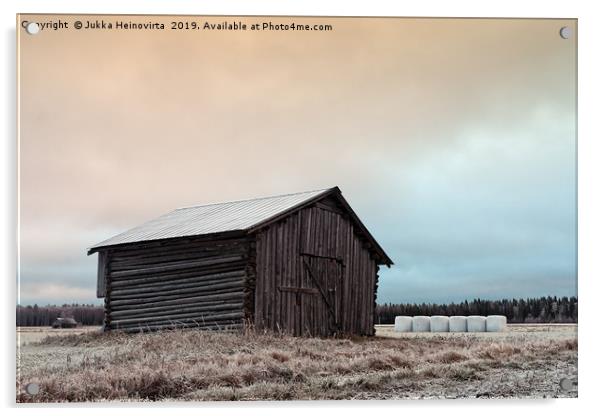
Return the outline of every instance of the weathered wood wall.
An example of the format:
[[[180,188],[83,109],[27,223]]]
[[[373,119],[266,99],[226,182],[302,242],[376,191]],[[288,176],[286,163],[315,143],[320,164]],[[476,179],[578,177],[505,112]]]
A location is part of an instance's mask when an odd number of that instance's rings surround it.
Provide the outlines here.
[[[164,242],[154,242],[109,248],[98,256],[104,260],[105,328],[133,331],[180,327],[216,328],[220,327],[241,328],[244,318],[252,317],[252,291],[254,287],[254,267],[250,267],[248,259],[254,252],[254,244],[247,238],[237,237],[211,240],[186,238]]]
[[[300,335],[331,335],[335,333],[374,335],[374,316],[379,264],[391,262],[344,201],[334,195],[313,203],[250,232],[238,231],[194,237],[183,237],[99,248],[97,295],[105,297],[105,327],[109,330],[139,331],[178,327],[223,328],[242,328],[248,321],[258,327]]]
[[[375,302],[378,266],[367,247],[347,215],[332,202],[326,200],[291,215],[257,233],[256,245],[256,274],[255,323],[257,327],[287,332],[296,335],[330,335],[336,332],[373,335]]]

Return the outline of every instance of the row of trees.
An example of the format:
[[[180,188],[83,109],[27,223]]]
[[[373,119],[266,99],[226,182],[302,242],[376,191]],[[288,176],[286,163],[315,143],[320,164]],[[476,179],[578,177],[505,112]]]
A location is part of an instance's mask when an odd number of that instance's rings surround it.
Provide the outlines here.
[[[61,306],[52,305],[48,306],[38,306],[37,304],[32,306],[17,306],[16,315],[16,326],[49,326],[59,317],[69,317],[74,319],[83,325],[102,325],[103,321],[103,307],[89,304],[73,304],[69,305],[65,304]]]
[[[518,299],[505,299],[493,301],[489,300],[476,299],[459,303],[441,304],[395,304],[389,303],[377,305],[376,312],[376,323],[387,324],[394,323],[395,316],[438,315],[450,316],[455,315],[505,315],[509,323],[577,323],[577,297],[549,297]]]
[[[553,297],[549,296],[540,298],[491,300],[476,299],[459,303],[441,304],[395,304],[389,303],[377,305],[376,312],[376,323],[383,324],[390,324],[394,323],[395,316],[436,315],[505,315],[510,323],[577,323],[577,297]],[[65,304],[61,306],[17,306],[16,321],[16,326],[50,326],[57,317],[71,317],[83,325],[103,325],[103,307],[89,304]]]

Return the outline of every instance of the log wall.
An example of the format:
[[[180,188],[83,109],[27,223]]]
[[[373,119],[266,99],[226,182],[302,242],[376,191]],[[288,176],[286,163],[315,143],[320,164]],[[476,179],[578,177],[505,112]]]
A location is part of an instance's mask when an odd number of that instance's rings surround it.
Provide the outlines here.
[[[326,201],[304,209],[258,232],[256,243],[256,272],[255,323],[257,327],[299,335],[329,335],[339,332],[366,335],[374,335],[374,316],[378,266],[367,247],[367,242],[362,239],[349,218],[344,212]]]
[[[253,312],[249,307],[254,281],[254,267],[249,267],[248,259],[254,252],[254,245],[246,238],[228,238],[213,240],[197,240],[183,239],[155,244],[131,245],[119,248],[113,247],[103,251],[99,257],[104,257],[105,328],[109,330],[117,329],[132,332],[176,327],[225,328],[241,328],[245,317],[252,316]]]

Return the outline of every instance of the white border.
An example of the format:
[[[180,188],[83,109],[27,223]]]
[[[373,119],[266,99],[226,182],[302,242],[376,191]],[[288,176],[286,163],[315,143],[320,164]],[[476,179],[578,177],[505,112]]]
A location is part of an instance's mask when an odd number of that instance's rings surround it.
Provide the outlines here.
[[[380,412],[409,412],[457,414],[502,415],[523,410],[553,414],[577,414],[597,405],[600,363],[600,330],[596,317],[599,312],[602,272],[598,259],[602,256],[601,231],[602,205],[600,195],[602,175],[600,171],[601,158],[600,103],[601,99],[600,76],[602,72],[599,42],[602,38],[602,17],[595,9],[596,2],[548,1],[539,3],[514,0],[491,2],[461,0],[420,1],[396,4],[377,0],[332,2],[308,0],[302,2],[266,1],[188,1],[182,0],[132,1],[126,4],[123,0],[67,1],[2,1],[3,56],[2,78],[5,96],[1,103],[4,134],[1,151],[2,180],[0,184],[3,200],[0,224],[3,232],[0,262],[3,267],[3,310],[5,336],[2,343],[3,366],[1,391],[3,406],[14,406],[14,327],[16,238],[16,184],[15,37],[15,13],[96,13],[293,15],[492,17],[526,17],[579,18],[579,296],[580,300],[579,327],[579,400],[531,400],[461,401],[342,402],[198,404],[184,406],[177,411],[183,414],[244,412],[248,414],[281,414],[285,405],[287,413],[300,414],[310,411],[330,412],[341,407],[343,412],[363,414],[371,407]],[[70,409],[54,406],[22,409],[29,413],[36,410],[49,415],[82,412],[82,405]],[[135,406],[146,414],[165,414],[165,406]],[[104,413],[99,405],[85,406],[90,414]]]

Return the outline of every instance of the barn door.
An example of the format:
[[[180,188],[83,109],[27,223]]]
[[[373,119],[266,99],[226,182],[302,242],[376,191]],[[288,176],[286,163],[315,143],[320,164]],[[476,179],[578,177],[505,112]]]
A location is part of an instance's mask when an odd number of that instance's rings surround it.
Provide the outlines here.
[[[305,332],[309,332],[312,335],[319,335],[328,336],[340,332],[341,319],[342,269],[342,264],[338,259],[325,257],[314,256],[307,254],[302,254],[303,278],[305,285],[314,289],[315,294],[310,301],[306,302],[302,305],[303,309],[300,314],[304,317],[304,322]]]

